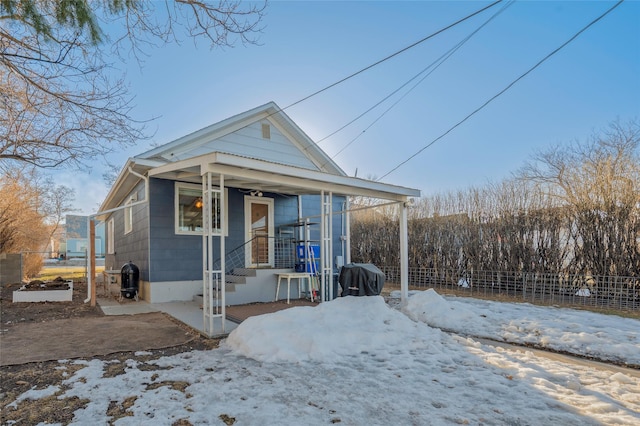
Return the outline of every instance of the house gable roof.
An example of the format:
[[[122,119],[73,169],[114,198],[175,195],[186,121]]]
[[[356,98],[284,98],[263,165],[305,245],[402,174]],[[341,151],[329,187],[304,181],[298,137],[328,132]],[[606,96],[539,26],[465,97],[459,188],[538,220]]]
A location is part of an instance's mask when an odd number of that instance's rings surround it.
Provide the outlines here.
[[[209,172],[216,174],[214,185],[219,185],[220,176],[225,175],[224,185],[240,188],[257,189],[266,192],[301,195],[306,194],[317,194],[324,191],[345,195],[356,195],[402,202],[421,195],[419,190],[347,176],[275,103],[271,102],[262,106],[224,120],[132,158],[128,159],[101,206],[98,214],[102,216],[121,206],[134,188],[145,176],[186,182],[201,183],[203,174]],[[261,128],[263,123],[271,125],[271,139],[262,138]]]
[[[327,173],[334,175],[346,176],[345,172],[324,153],[273,101],[264,105],[226,119],[139,155],[133,158],[157,161],[163,163],[170,163],[216,152],[235,155],[251,159],[265,161]],[[269,126],[269,138],[263,138],[262,125]]]

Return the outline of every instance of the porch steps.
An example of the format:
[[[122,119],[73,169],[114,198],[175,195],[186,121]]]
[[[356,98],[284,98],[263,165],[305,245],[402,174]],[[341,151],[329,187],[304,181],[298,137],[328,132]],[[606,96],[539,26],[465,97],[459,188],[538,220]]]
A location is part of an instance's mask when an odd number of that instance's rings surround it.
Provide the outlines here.
[[[267,268],[263,269],[245,268],[235,268],[231,274],[226,274],[225,301],[227,305],[238,305],[259,302],[270,302],[274,300],[277,281],[277,274],[282,273],[293,272],[293,269],[283,269]],[[291,297],[297,297],[297,283],[296,287],[291,290]],[[281,293],[286,299],[286,290],[281,289]]]

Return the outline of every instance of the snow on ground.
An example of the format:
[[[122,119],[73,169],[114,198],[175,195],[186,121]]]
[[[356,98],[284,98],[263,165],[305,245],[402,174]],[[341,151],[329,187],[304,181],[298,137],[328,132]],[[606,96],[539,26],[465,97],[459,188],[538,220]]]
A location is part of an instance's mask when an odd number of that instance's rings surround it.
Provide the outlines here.
[[[524,321],[538,321],[541,338],[559,339],[572,334],[590,334],[600,324],[614,328],[620,321],[626,331],[608,333],[609,344],[617,357],[628,353],[628,349],[615,349],[627,345],[634,346],[637,355],[640,321],[630,322],[621,318],[551,308],[496,306],[475,300],[458,304],[433,294],[415,293],[403,312],[388,306],[381,297],[346,297],[314,307],[298,307],[249,319],[232,332],[219,349],[186,353],[146,362],[127,360],[126,374],[104,378],[107,361],[61,361],[62,368],[70,362],[86,365],[63,382],[59,397],[91,398],[88,406],[75,412],[75,424],[106,424],[109,401],[121,402],[136,395],[130,416],[116,420],[117,425],[169,425],[184,418],[194,425],[223,424],[223,419],[235,418],[235,425],[325,425],[335,423],[346,425],[448,425],[452,424],[489,425],[593,425],[606,424],[635,425],[640,423],[640,387],[638,371],[614,371],[538,357],[533,352],[486,345],[467,335],[480,331],[491,336],[503,329],[491,324]],[[429,325],[431,312],[439,310],[448,315],[450,322],[441,318],[438,327],[463,331],[465,337],[447,333]],[[514,332],[501,332],[500,337],[520,339],[535,332],[513,324]],[[566,346],[574,347],[574,339],[568,338]],[[547,323],[561,314],[564,320]],[[36,392],[22,397],[37,398]]]
[[[623,318],[616,316],[556,307],[541,307],[523,303],[506,303],[468,298],[450,297],[444,298],[432,289],[425,291],[412,293],[404,310],[410,318],[438,328],[474,336],[521,344],[529,344],[564,352],[640,366],[640,321],[633,319]],[[400,291],[393,291],[390,297],[400,299]]]

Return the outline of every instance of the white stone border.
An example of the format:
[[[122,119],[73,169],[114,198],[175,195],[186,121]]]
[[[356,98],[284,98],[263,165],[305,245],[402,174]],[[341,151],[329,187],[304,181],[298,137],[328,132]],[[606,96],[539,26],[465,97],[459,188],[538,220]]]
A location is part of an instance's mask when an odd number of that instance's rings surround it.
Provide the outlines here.
[[[44,290],[40,291],[36,290],[17,290],[13,292],[13,302],[53,302],[72,301],[73,289],[73,280],[69,280],[65,282],[69,285],[69,290]]]

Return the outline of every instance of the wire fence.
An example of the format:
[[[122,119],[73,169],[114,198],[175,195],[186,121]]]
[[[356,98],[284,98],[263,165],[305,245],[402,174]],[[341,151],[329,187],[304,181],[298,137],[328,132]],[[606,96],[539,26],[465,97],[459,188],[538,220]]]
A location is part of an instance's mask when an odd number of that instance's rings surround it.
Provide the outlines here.
[[[461,271],[445,269],[409,268],[408,283],[413,287],[455,291],[458,294],[488,298],[508,298],[537,304],[551,305],[586,306],[608,309],[630,311],[640,311],[640,277],[615,276],[575,275],[560,273],[544,273],[501,271]],[[387,266],[379,268],[385,273],[387,282],[400,283],[400,268]]]

